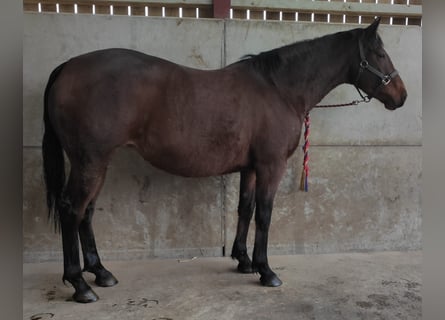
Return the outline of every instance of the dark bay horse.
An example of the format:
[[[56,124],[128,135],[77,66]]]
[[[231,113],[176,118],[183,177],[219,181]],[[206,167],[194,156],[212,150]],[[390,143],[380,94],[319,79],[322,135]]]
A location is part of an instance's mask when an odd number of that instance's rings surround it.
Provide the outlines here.
[[[184,67],[162,59],[125,49],[111,49],[92,52],[73,58],[59,66],[51,73],[44,95],[44,117],[43,160],[49,212],[61,229],[63,246],[64,266],[63,280],[71,283],[75,290],[73,297],[76,302],[94,302],[99,298],[83,278],[82,271],[94,272],[98,286],[114,286],[118,281],[102,264],[97,251],[91,223],[95,204],[105,178],[107,168],[114,151],[121,146],[132,146],[151,164],[170,173],[188,177],[204,177],[237,172],[241,173],[237,231],[231,256],[239,261],[238,268],[240,272],[258,272],[263,286],[280,286],[281,281],[269,266],[267,255],[268,233],[275,194],[289,158],[298,145],[304,116],[331,90],[342,83],[349,83],[382,102],[387,109],[393,110],[403,105],[407,95],[405,87],[384,48],[377,31],[380,19],[376,19],[370,26],[324,36],[316,39],[299,42],[256,55],[249,56],[220,70],[205,71]],[[247,254],[246,243],[248,227],[255,208],[256,228],[252,262]],[[64,152],[70,161],[70,174],[65,185]],[[79,238],[85,266],[81,269],[79,251]]]

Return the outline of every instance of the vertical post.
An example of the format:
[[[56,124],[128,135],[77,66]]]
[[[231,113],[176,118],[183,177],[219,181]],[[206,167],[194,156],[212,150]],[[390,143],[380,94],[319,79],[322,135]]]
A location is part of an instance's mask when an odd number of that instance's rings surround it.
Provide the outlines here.
[[[222,19],[229,18],[230,8],[231,4],[231,0],[213,0],[213,17],[215,18]]]

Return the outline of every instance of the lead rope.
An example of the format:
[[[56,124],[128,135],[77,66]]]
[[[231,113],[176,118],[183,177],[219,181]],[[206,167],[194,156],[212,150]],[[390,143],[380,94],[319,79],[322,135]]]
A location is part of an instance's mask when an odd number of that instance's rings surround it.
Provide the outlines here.
[[[303,165],[301,177],[300,182],[300,191],[308,192],[309,163],[309,148],[310,144],[309,140],[310,128],[310,116],[309,112],[307,112],[304,119],[304,143],[302,147],[304,156],[303,157]],[[318,105],[314,107],[321,108],[328,108],[348,106],[353,106],[357,105],[362,102],[368,103],[370,100],[370,96],[363,96],[359,90],[360,95],[362,96],[362,100],[355,100],[349,103],[344,104],[340,104]]]
[[[310,123],[310,116],[308,112],[305,116],[304,123],[305,128],[304,133],[304,143],[302,147],[304,155],[303,161],[303,165],[300,183],[300,190],[303,191],[308,192],[308,185],[309,167],[308,163],[309,159],[309,151],[308,153],[310,142],[309,143]]]

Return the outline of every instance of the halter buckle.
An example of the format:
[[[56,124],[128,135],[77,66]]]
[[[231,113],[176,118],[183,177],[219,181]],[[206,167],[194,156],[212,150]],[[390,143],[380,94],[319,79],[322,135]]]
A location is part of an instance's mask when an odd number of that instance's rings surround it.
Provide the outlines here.
[[[385,75],[382,79],[382,83],[384,86],[388,85],[391,81],[392,79],[390,75]]]

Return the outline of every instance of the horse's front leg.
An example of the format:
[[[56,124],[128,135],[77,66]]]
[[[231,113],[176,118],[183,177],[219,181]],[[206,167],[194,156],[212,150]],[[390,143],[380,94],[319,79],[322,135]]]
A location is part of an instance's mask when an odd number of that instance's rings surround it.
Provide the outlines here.
[[[256,206],[255,217],[256,227],[252,266],[253,272],[259,272],[261,276],[260,280],[261,284],[265,286],[276,287],[282,284],[281,280],[277,276],[269,267],[267,253],[268,239],[268,235],[275,194],[284,171],[286,164],[285,162],[275,163],[276,164],[262,165],[258,166],[257,170],[256,193]]]
[[[248,169],[241,172],[239,198],[237,231],[232,250],[231,258],[239,260],[238,271],[242,273],[252,273],[252,263],[248,255],[246,243],[250,223],[253,213],[255,205],[255,189],[256,177],[254,169]]]

